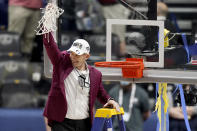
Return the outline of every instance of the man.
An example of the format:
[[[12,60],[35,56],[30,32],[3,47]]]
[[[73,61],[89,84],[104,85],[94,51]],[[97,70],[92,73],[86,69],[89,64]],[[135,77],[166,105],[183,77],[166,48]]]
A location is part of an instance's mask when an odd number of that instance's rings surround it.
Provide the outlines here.
[[[15,32],[19,33],[21,37],[21,51],[23,54],[23,56],[28,57],[26,58],[30,59],[33,47],[33,44],[35,36],[35,31],[37,24],[37,22],[40,18],[40,9],[42,6],[42,0],[9,0],[8,17],[9,17],[8,20],[9,21],[8,26],[8,31]]]
[[[165,3],[161,2],[158,2],[157,5],[157,20],[162,21],[164,21],[164,25],[166,29],[171,30],[169,31],[175,33],[176,32],[176,28],[175,27],[171,21],[167,19],[168,11],[168,7]]]
[[[125,113],[123,116],[125,124],[126,130],[127,131],[143,131],[143,123],[150,115],[149,101],[148,94],[137,84],[132,83],[125,81],[121,81],[120,84],[120,88],[119,85],[111,89],[109,93],[120,105],[121,106],[123,106]],[[114,131],[119,131],[118,126],[118,124],[115,120],[114,125]]]
[[[111,106],[119,111],[119,105],[107,94],[102,85],[102,77],[101,73],[93,67],[87,65],[86,61],[89,57],[90,47],[87,41],[81,39],[77,39],[73,44],[69,50],[67,51],[60,52],[55,42],[51,33],[43,35],[43,41],[49,57],[53,65],[53,72],[52,85],[50,90],[48,100],[44,112],[44,116],[48,118],[48,124],[52,127],[52,131],[89,131],[91,128],[91,124],[93,117],[93,106],[97,97],[102,104],[106,103],[103,107]]]
[[[158,2],[157,5],[157,20],[162,21],[164,21],[164,27],[172,33],[176,33],[176,29],[174,24],[168,19],[167,20],[168,12],[168,7],[165,3],[161,2]],[[174,38],[171,40],[170,41],[171,46],[172,44],[175,45],[177,44],[177,40],[176,37]],[[170,34],[169,37],[170,39],[172,36],[172,34]]]
[[[173,96],[173,93],[176,86],[174,85],[168,85],[168,89],[169,107],[169,116],[170,120],[169,129],[173,131],[185,131],[187,130],[185,125],[184,116],[182,109],[182,107],[180,105],[180,97],[179,95],[175,96]],[[196,131],[197,129],[197,124],[196,126],[197,118],[197,105],[193,103],[192,95],[194,94],[190,94],[188,93],[192,90],[189,88],[195,89],[195,85],[190,85],[186,84],[184,85],[183,86],[183,90],[185,90],[186,94],[184,94],[184,95],[186,102],[186,110],[188,117],[189,122],[191,130],[194,131]],[[187,102],[191,102],[191,103],[187,103]],[[195,102],[195,97],[194,100]]]

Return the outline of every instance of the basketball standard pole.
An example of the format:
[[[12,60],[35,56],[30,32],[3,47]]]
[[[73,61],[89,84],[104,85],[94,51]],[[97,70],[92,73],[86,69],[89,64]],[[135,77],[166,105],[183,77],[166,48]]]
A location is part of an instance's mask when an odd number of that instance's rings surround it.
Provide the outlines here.
[[[52,78],[52,74],[53,68],[52,64],[46,52],[46,50],[43,44],[43,49],[44,63],[44,73],[45,77],[50,78]],[[57,43],[57,35],[58,35],[57,31],[56,31],[52,33],[53,36],[56,43]],[[58,0],[49,0],[48,3],[50,2],[57,5],[58,4]],[[56,23],[57,27],[59,26],[57,24],[59,23]]]

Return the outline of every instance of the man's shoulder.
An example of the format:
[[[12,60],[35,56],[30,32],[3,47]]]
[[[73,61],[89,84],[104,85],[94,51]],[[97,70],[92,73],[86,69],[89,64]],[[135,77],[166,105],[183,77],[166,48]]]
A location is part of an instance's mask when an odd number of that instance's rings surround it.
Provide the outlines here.
[[[142,87],[141,85],[136,84],[136,91],[140,92],[144,92],[142,93],[146,92]]]
[[[148,94],[146,90],[144,89],[139,85],[138,84],[136,89],[137,95],[138,93],[140,97],[148,97]]]
[[[88,65],[88,68],[91,72],[101,75],[101,72],[97,69],[94,67],[90,65]]]

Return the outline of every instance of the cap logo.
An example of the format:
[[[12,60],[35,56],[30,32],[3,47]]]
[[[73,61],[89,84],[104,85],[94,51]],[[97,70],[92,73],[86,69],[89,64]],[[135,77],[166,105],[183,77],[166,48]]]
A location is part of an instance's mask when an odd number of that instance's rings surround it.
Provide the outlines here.
[[[90,50],[90,47],[86,47],[86,49],[89,53]]]
[[[72,45],[75,46],[80,49],[82,48],[82,44],[77,42]]]

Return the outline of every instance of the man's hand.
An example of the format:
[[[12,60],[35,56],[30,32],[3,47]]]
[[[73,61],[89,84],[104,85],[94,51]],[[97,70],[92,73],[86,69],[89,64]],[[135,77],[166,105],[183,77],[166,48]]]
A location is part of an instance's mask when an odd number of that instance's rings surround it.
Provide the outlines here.
[[[186,108],[188,116],[191,116],[191,118],[194,114],[194,108],[191,106],[187,106]]]
[[[102,107],[107,108],[108,107],[116,109],[119,113],[120,112],[120,108],[118,103],[113,100],[110,100]]]
[[[169,113],[172,118],[183,120],[184,118],[184,116],[180,107],[172,107],[171,109],[170,107]]]

